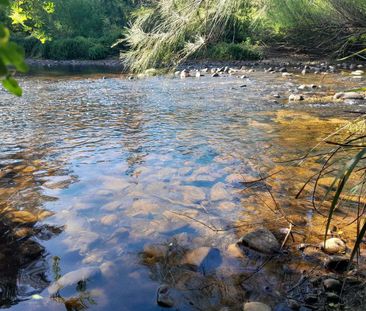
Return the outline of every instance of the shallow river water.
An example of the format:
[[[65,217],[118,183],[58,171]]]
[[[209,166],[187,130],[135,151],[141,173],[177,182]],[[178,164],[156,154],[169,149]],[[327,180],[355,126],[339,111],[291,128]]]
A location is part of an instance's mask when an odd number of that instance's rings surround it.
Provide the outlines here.
[[[323,137],[335,130],[347,116],[344,110],[363,110],[362,104],[342,103],[288,103],[285,97],[301,83],[317,83],[325,93],[356,85],[347,78],[337,75],[286,78],[257,72],[244,81],[235,76],[190,78],[154,77],[130,81],[117,75],[34,76],[21,78],[24,91],[23,98],[15,98],[1,91],[0,106],[0,204],[4,221],[0,239],[0,306],[18,310],[124,310],[161,310],[156,301],[157,288],[166,283],[177,310],[220,310],[223,306],[236,311],[246,300],[261,300],[273,306],[284,299],[283,283],[297,278],[296,269],[286,262],[266,265],[265,269],[258,271],[262,259],[247,257],[239,253],[233,244],[246,229],[264,224],[275,225],[276,217],[266,206],[267,197],[261,201],[244,191],[241,181],[257,179],[279,168],[278,160],[299,157]],[[303,202],[286,201],[311,170],[303,168],[300,174],[290,169],[270,185],[288,215],[305,217],[310,222],[313,216]],[[283,97],[274,102],[274,92]]]

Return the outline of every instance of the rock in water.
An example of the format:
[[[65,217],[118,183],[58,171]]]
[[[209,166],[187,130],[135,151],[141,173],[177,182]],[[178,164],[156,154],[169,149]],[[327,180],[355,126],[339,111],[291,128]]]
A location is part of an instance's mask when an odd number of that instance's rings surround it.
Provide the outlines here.
[[[272,233],[272,232],[265,228],[262,228],[251,232],[243,236],[238,242],[239,245],[242,245],[258,252],[269,255],[279,252],[280,248],[280,244]]]
[[[291,94],[289,97],[289,101],[302,101],[304,100],[304,96],[303,95],[295,94]]]
[[[337,93],[334,95],[334,99],[353,99],[360,100],[364,99],[364,96],[362,94],[355,92],[339,92],[341,93]]]
[[[48,287],[48,292],[52,295],[56,293],[63,288],[72,285],[76,284],[80,281],[83,281],[91,277],[101,270],[98,269],[100,268],[94,267],[85,267],[87,268],[82,268],[78,270],[73,271],[66,274],[59,279]]]
[[[341,273],[347,271],[348,267],[350,264],[350,260],[348,257],[342,256],[329,256],[331,257],[327,258],[324,264],[326,269],[328,269],[332,271]]]
[[[180,76],[182,78],[190,77],[190,74],[188,70],[186,69],[185,69],[181,71]]]
[[[157,304],[163,307],[167,307],[169,308],[174,306],[174,301],[170,295],[168,285],[163,284],[158,288],[157,295]]]
[[[337,238],[330,238],[325,241],[325,244],[324,242],[320,243],[320,246],[322,250],[326,253],[331,255],[339,253],[344,253],[346,250],[346,245],[341,239]]]
[[[243,311],[271,311],[271,308],[267,305],[263,303],[259,302],[246,302],[248,303],[244,303],[243,307]]]

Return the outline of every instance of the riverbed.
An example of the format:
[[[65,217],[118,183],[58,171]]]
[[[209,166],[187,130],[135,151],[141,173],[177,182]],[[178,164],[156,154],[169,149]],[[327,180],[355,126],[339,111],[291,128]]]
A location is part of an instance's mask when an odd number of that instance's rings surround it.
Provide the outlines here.
[[[260,226],[268,227],[279,238],[279,229],[287,225],[271,196],[263,187],[248,187],[248,183],[276,173],[267,186],[289,218],[304,220],[307,232],[319,228],[325,223],[312,209],[305,198],[298,200],[293,199],[307,177],[314,173],[316,163],[300,166],[285,161],[301,157],[313,146],[355,116],[349,111],[365,111],[365,101],[316,101],[288,102],[288,96],[302,84],[315,84],[319,88],[308,90],[309,94],[333,95],[337,91],[362,86],[347,75],[335,74],[284,77],[280,74],[269,74],[257,69],[242,80],[238,75],[224,75],[215,78],[210,75],[182,79],[172,76],[149,77],[130,80],[119,74],[87,74],[35,75],[19,78],[25,95],[18,99],[2,91],[0,99],[0,205],[8,225],[2,232],[0,260],[0,306],[16,310],[91,310],[160,310],[156,297],[158,288],[164,284],[169,288],[175,310],[241,310],[244,301],[262,301],[273,307],[285,301],[288,288],[297,283],[306,264],[282,258],[269,263],[264,258],[242,254],[235,246],[235,242],[247,231]],[[295,244],[304,242],[300,237]],[[321,236],[311,237],[320,240]]]

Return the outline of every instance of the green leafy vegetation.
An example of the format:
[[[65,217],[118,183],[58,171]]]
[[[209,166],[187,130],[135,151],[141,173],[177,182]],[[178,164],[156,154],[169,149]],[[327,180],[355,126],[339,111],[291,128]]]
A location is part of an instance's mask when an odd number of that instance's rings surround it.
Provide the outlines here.
[[[10,33],[8,28],[1,24],[0,25],[0,77],[3,87],[11,93],[18,96],[22,96],[22,90],[18,84],[18,83],[12,76],[12,72],[14,69],[20,72],[26,72],[28,69],[26,64],[24,60],[24,50],[19,46],[15,43],[10,41]],[[9,4],[7,0],[0,0],[0,9],[2,9]]]

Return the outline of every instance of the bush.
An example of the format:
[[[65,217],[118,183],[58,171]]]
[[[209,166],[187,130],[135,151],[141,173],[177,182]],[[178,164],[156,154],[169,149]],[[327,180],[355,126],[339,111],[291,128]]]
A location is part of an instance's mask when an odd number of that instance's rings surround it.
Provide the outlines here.
[[[107,57],[109,53],[109,49],[104,46],[101,44],[96,44],[89,48],[88,53],[88,59],[96,60],[101,59],[103,59]]]
[[[205,58],[215,60],[225,60],[229,61],[238,60],[256,60],[261,58],[262,56],[260,49],[257,45],[253,45],[248,39],[241,43],[234,43],[220,42],[216,44],[213,44],[207,47],[207,49],[199,52],[195,55],[198,58]]]
[[[12,40],[18,44],[19,45],[23,47],[25,54],[26,57],[41,57],[43,54],[43,46],[41,42],[36,38],[31,36],[25,36],[27,37],[17,34],[12,34]]]
[[[89,56],[89,49],[93,46],[93,42],[89,39],[82,37],[78,37],[74,38],[60,39],[48,43],[49,48],[47,48],[44,57],[46,58],[59,60],[72,59],[87,59]]]

